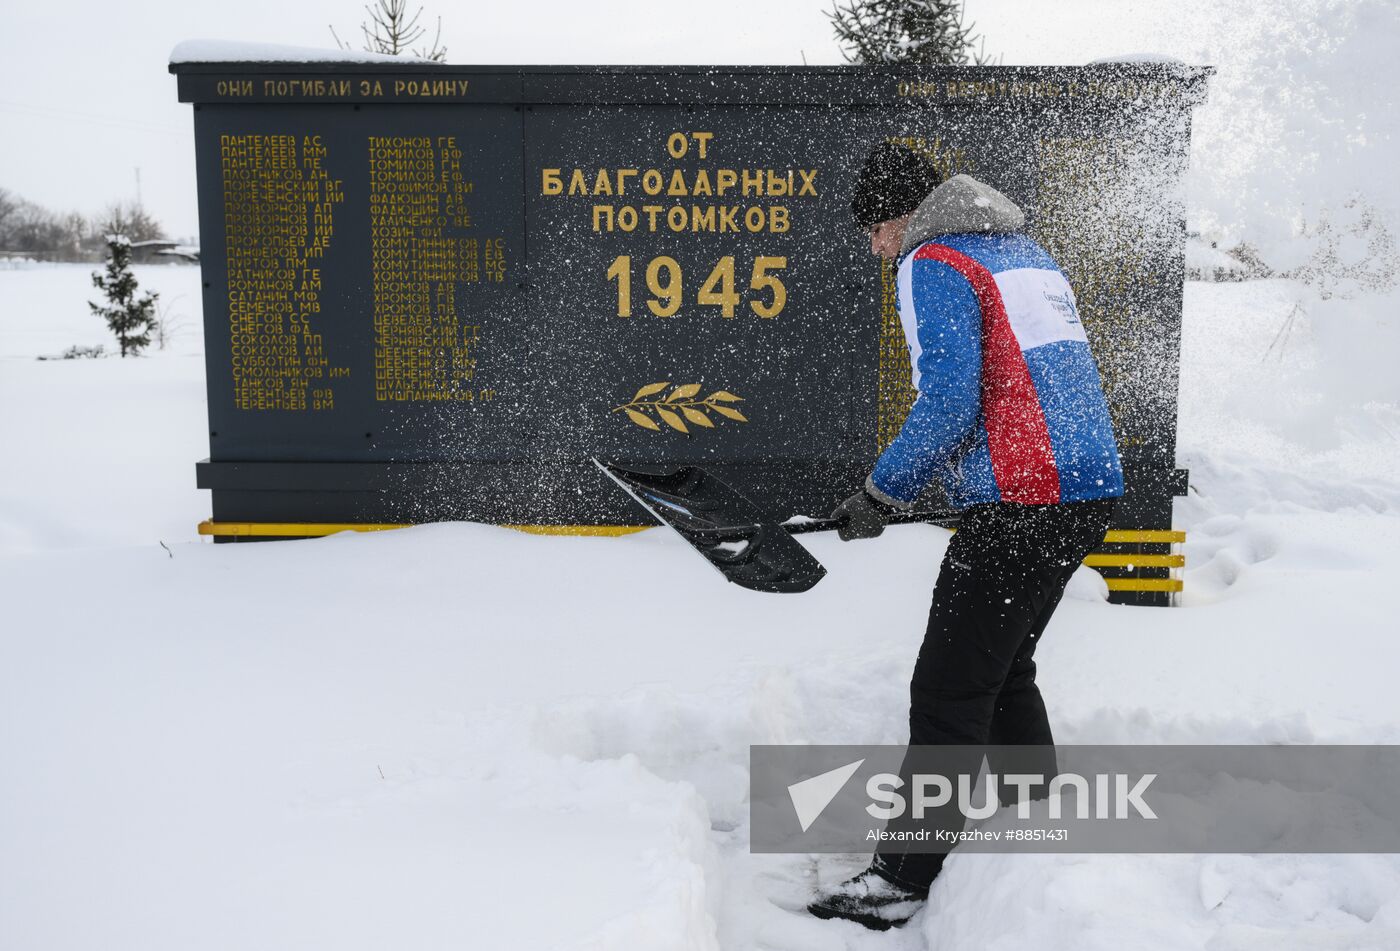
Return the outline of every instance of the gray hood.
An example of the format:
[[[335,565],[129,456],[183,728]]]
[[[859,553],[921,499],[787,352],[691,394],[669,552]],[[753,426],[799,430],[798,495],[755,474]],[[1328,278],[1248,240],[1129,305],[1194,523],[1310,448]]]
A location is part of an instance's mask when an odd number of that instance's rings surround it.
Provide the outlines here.
[[[915,210],[906,229],[899,255],[903,256],[918,245],[937,235],[959,233],[1018,232],[1025,226],[1025,216],[1017,205],[996,189],[965,174],[957,174],[934,189]]]

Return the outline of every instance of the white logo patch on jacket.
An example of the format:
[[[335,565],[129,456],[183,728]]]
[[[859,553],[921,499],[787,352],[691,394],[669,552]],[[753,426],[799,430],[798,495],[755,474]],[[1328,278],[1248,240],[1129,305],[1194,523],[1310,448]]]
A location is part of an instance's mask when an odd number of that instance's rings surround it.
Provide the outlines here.
[[[1072,290],[1061,272],[1038,268],[1016,268],[994,274],[994,279],[1002,298],[1012,329],[1023,352],[1048,344],[1065,341],[1088,341],[1076,309]]]

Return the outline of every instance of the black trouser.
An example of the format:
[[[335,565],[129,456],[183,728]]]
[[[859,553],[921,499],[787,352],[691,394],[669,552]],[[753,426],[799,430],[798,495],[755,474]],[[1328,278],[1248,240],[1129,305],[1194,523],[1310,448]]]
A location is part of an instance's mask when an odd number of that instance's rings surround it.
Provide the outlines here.
[[[1110,523],[1115,499],[1047,505],[989,504],[967,508],[944,556],[934,590],[927,629],[911,682],[910,745],[1045,745],[1047,753],[1036,771],[1048,776],[1055,772],[1053,738],[1044,704],[1035,681],[1034,651],[1074,571],[1091,551],[1099,546]],[[908,887],[926,889],[941,869],[945,855],[881,851],[873,863],[879,873]],[[995,753],[988,753],[989,765],[996,770]]]

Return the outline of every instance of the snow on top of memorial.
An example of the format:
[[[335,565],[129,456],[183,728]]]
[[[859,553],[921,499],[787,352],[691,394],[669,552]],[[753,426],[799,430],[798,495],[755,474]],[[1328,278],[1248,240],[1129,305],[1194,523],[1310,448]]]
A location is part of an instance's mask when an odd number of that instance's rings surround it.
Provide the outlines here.
[[[444,64],[410,55],[391,55],[355,50],[214,39],[191,39],[178,42],[171,52],[169,62],[173,64],[204,62],[237,62],[334,63],[392,63],[416,66],[424,65],[439,66]]]
[[[1086,65],[1093,65],[1123,63],[1134,63],[1182,65],[1187,65],[1182,59],[1162,53],[1142,52],[1115,55],[1092,60]]]

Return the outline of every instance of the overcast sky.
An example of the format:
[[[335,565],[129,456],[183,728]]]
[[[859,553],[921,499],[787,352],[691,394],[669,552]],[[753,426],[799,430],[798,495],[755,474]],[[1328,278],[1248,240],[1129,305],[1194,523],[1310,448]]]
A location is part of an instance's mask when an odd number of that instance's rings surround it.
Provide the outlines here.
[[[134,199],[138,167],[144,203],[177,237],[197,232],[191,108],[176,102],[175,78],[167,72],[168,52],[182,38],[209,38],[331,47],[328,23],[349,39],[364,14],[359,0],[6,0],[0,39],[0,187],[58,210],[96,211],[111,201]],[[832,0],[659,0],[648,5],[610,0],[424,3],[426,20],[441,14],[449,62],[464,64],[784,64],[843,63],[825,14]],[[986,38],[986,49],[1010,64],[1078,64],[1107,55],[1161,51],[1195,61],[1183,31],[1182,3],[1155,0],[967,0],[967,15]]]

